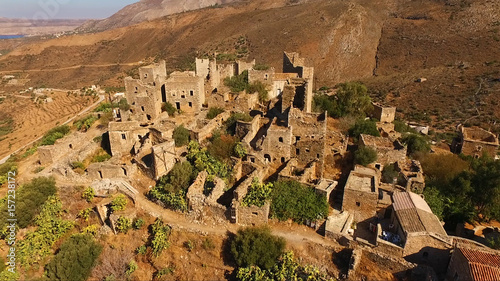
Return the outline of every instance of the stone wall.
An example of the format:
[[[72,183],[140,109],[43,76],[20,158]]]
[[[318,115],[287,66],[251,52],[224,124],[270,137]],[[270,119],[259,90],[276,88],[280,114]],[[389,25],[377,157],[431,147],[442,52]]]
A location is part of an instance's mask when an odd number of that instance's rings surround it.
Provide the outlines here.
[[[88,176],[93,180],[98,180],[108,178],[108,179],[115,178],[127,178],[132,176],[137,172],[137,167],[133,165],[121,165],[105,163],[91,163],[87,168]]]
[[[369,193],[356,190],[345,189],[344,194],[342,206],[342,210],[346,210],[353,214],[356,222],[361,222],[376,216],[378,193]]]
[[[37,147],[38,155],[41,166],[47,166],[57,162],[62,158],[67,157],[69,161],[83,161],[86,157],[95,152],[98,146],[92,139],[94,135],[87,133],[76,132],[56,141],[54,145],[44,146]]]
[[[148,129],[143,127],[139,126],[139,122],[135,121],[129,121],[125,122],[110,122],[108,126],[111,151],[113,156],[118,155],[128,155],[133,151],[134,145],[142,139],[149,131]]]
[[[267,224],[269,215],[270,207],[270,203],[268,200],[262,207],[252,206],[242,206],[240,202],[234,202],[233,209],[236,210],[236,223],[242,225],[254,225]]]
[[[161,113],[161,101],[160,87],[147,84],[144,84],[141,80],[137,80],[127,76],[124,80],[126,90],[125,95],[130,108],[126,114],[123,110],[120,110],[121,121],[136,120],[142,123],[150,122],[158,117]]]
[[[466,266],[468,263],[467,259],[464,256],[460,251],[455,250],[452,255],[450,261],[447,272],[446,279],[448,281],[463,280],[467,280],[472,277],[472,274],[469,266]],[[459,279],[456,279],[455,276],[458,276]]]
[[[421,264],[425,264],[429,265],[439,274],[445,273],[450,257],[450,252],[452,248],[452,244],[431,234],[424,233],[409,233],[406,239],[404,250],[404,255],[405,259],[411,262]]]
[[[387,123],[391,123],[394,121],[396,112],[396,107],[385,107],[382,105],[376,103],[372,103],[373,107],[373,114],[372,112],[373,117],[384,123],[387,122]]]
[[[152,153],[154,160],[154,178],[157,180],[163,176],[168,174],[178,160],[175,151],[175,141],[172,139],[152,147]]]
[[[237,73],[239,76],[242,72],[246,71],[250,71],[255,66],[256,62],[256,60],[255,59],[250,62],[246,62],[241,60],[237,60],[236,64],[237,66]]]
[[[218,115],[214,118],[208,121],[208,124],[207,124],[201,128],[195,129],[192,131],[192,135],[197,141],[201,143],[202,142],[208,138],[211,137],[212,133],[215,129],[220,128],[223,126],[224,122],[228,120],[228,119],[231,115],[231,113],[227,111],[225,111]]]

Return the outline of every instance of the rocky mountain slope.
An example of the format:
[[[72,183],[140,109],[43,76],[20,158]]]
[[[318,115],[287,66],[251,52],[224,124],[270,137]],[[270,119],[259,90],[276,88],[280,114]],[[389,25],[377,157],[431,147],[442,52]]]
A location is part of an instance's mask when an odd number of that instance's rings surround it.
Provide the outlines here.
[[[72,20],[63,20],[59,19],[53,20],[34,20],[20,19],[0,18],[0,35],[16,35],[20,34],[27,35],[39,35],[52,34],[72,30],[76,28],[85,22],[85,20],[80,20],[76,19]]]
[[[89,21],[82,25],[78,30],[87,32],[89,31],[93,32],[128,26],[134,24],[155,19],[169,15],[198,9],[206,7],[233,2],[237,0],[142,0],[138,2],[127,6],[107,19]]]
[[[356,0],[350,1],[312,0],[301,2],[282,0],[269,1],[254,0],[234,3],[216,8],[209,8],[168,16],[164,18],[99,33],[70,36],[23,45],[0,57],[0,73],[17,73],[22,77],[29,76],[31,86],[43,85],[61,88],[79,88],[93,84],[122,86],[124,77],[134,73],[140,65],[160,59],[166,59],[169,71],[193,68],[194,57],[215,54],[229,54],[245,59],[256,59],[258,63],[266,63],[280,70],[283,51],[297,51],[315,67],[315,87],[331,86],[344,81],[361,80],[369,85],[374,99],[399,106],[400,113],[407,119],[423,123],[433,123],[440,129],[451,128],[461,121],[482,124],[495,131],[500,123],[500,95],[500,50],[498,46],[500,39],[500,2],[491,0],[480,1],[464,0],[418,0],[414,1],[392,0]],[[428,78],[424,84],[414,82],[419,77]]]

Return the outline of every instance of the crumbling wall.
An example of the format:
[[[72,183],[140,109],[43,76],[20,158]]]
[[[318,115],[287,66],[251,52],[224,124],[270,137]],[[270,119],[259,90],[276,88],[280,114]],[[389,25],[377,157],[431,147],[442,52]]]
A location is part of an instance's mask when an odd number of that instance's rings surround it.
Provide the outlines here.
[[[105,163],[91,163],[87,168],[88,176],[93,180],[98,180],[107,178],[111,179],[112,178],[127,178],[133,176],[136,172],[137,168],[133,165],[121,165]]]
[[[272,88],[274,77],[275,70],[274,68],[270,68],[266,70],[258,70],[250,69],[248,73],[248,77],[249,83],[261,82],[262,83],[268,87],[268,90],[271,90]],[[269,93],[269,98],[273,98],[277,96],[276,95],[275,96],[273,92]]]
[[[208,124],[202,127],[203,128],[196,129],[192,131],[194,139],[195,139],[200,143],[211,136],[213,131],[218,128],[221,128],[226,120],[231,116],[231,112],[225,111],[218,115],[214,118],[210,120],[209,120]]]
[[[134,147],[135,143],[140,141],[149,131],[148,129],[143,127],[139,126],[139,122],[135,121],[128,121],[126,122],[110,122],[108,126],[111,152],[113,156],[118,155],[127,155],[131,153]]]
[[[86,158],[89,154],[93,153],[98,146],[95,142],[92,141],[92,135],[85,133],[77,132],[56,141],[54,145],[45,146],[41,146],[37,149],[41,166],[47,166],[54,163],[58,162],[61,158],[68,157],[68,160],[75,161],[81,161]]]
[[[252,206],[242,206],[240,202],[235,202],[232,208],[236,210],[237,215],[237,219],[236,223],[243,225],[256,225],[267,224],[269,215],[270,207],[270,203],[268,200],[262,207]]]
[[[452,248],[451,242],[449,243],[432,235],[425,233],[409,233],[407,237],[404,249],[404,256],[407,261],[420,264],[422,263],[431,265],[436,272],[436,273],[441,274],[445,273],[449,262],[450,252]]]
[[[130,107],[127,113],[120,109],[120,114],[122,118],[122,121],[136,120],[143,123],[149,122],[157,118],[161,113],[161,96],[159,93],[159,87],[143,83],[141,80],[136,80],[130,77],[124,79],[126,91],[125,92],[125,96]]]
[[[246,122],[239,120],[236,122],[235,133],[236,131],[235,136],[240,139],[244,138],[246,143],[250,143],[250,141],[254,138],[258,131],[261,125],[260,121],[261,119],[260,115],[256,115],[251,122]]]
[[[208,175],[206,171],[203,171],[199,173],[197,177],[193,183],[188,189],[187,196],[186,194],[188,208],[191,210],[201,208],[203,204],[205,199],[205,195],[203,193],[205,182]]]
[[[154,159],[154,176],[156,180],[169,173],[177,161],[178,160],[175,151],[175,141],[171,139],[170,140],[152,147],[152,152]]]
[[[237,66],[237,74],[240,75],[241,75],[242,72],[252,70],[256,63],[255,59],[250,62],[246,62],[241,60],[237,60],[236,64]]]

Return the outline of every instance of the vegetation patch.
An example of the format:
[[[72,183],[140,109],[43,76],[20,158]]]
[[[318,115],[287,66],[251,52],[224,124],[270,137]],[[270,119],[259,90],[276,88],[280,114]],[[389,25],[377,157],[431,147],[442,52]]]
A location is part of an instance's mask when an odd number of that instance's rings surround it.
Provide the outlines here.
[[[53,259],[46,265],[46,275],[51,280],[64,280],[85,281],[90,275],[92,269],[96,264],[96,262],[102,250],[102,246],[96,242],[92,236],[88,234],[76,234],[72,236],[62,244],[60,249]]]
[[[250,187],[246,195],[243,200],[242,205],[245,206],[253,206],[262,207],[269,198],[270,200],[273,185],[272,183],[264,184],[260,183],[258,178],[254,178]]]
[[[14,122],[12,118],[6,118],[2,120],[0,120],[0,138],[6,135],[7,135],[13,131],[14,123]]]
[[[180,147],[188,144],[190,140],[190,131],[187,129],[182,125],[176,127],[173,132],[173,138],[175,142],[175,146]]]
[[[43,137],[41,141],[41,145],[43,146],[47,145],[51,145],[55,144],[56,140],[60,139],[67,135],[70,131],[70,127],[67,125],[63,125],[54,128],[48,131]]]
[[[274,183],[274,187],[272,192],[271,213],[272,217],[279,219],[280,221],[284,221],[291,219],[300,224],[304,223],[308,220],[311,221],[315,221],[326,218],[328,216],[329,206],[325,197],[317,194],[313,188],[306,187],[295,181],[279,181]]]
[[[358,119],[355,123],[354,126],[349,129],[349,135],[353,137],[356,141],[358,139],[361,134],[363,134],[375,136],[379,137],[380,135],[376,125],[376,122],[371,120]]]
[[[96,116],[92,115],[91,115],[86,116],[86,117],[75,122],[74,125],[78,131],[81,131],[86,132],[98,119]]]
[[[208,119],[213,119],[217,116],[225,111],[223,108],[219,107],[210,107],[206,117]]]
[[[373,149],[369,147],[359,147],[354,154],[354,159],[356,164],[359,164],[365,166],[376,161],[377,159],[377,152]]]
[[[231,252],[238,266],[242,267],[257,266],[266,269],[271,269],[276,263],[279,256],[283,254],[285,246],[285,240],[280,237],[273,236],[269,227],[263,226],[265,227],[252,227],[241,229],[239,229],[235,237],[231,243]]]
[[[347,83],[343,83],[336,86],[336,94],[331,96],[324,94],[315,95],[313,100],[315,110],[323,112],[327,111],[329,116],[336,118],[347,116],[351,116],[359,118],[363,118],[367,116],[370,111],[372,110],[371,99],[367,93],[367,87],[361,83],[355,82],[349,82]]]

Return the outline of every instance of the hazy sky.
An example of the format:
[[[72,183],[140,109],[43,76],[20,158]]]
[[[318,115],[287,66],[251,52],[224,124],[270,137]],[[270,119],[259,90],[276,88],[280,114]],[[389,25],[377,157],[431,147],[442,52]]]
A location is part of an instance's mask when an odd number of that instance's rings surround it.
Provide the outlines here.
[[[38,19],[98,19],[108,17],[126,6],[140,0],[0,0],[0,17]]]

